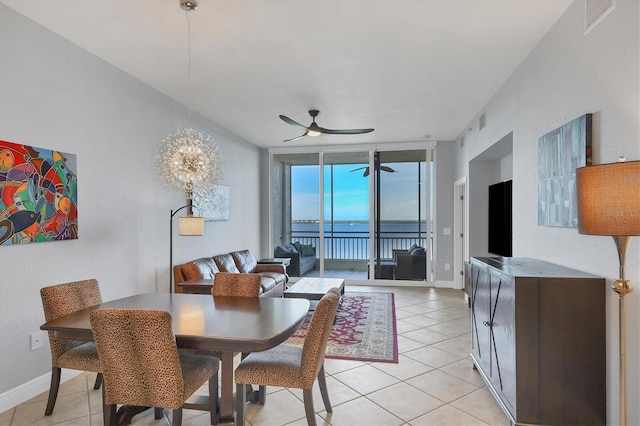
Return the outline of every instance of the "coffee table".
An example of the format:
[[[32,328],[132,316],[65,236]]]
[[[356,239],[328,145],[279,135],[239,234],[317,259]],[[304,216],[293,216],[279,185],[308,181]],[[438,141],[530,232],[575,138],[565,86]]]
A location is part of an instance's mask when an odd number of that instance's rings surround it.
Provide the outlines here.
[[[306,277],[300,279],[290,287],[284,291],[284,298],[302,298],[311,301],[319,301],[326,293],[329,289],[335,287],[340,291],[341,296],[344,295],[344,279],[330,278]],[[313,310],[313,302],[310,309]]]

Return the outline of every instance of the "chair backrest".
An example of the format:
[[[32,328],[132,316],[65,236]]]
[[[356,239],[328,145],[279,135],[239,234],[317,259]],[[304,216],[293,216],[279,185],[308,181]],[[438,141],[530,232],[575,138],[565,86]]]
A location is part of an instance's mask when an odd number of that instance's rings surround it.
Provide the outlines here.
[[[93,279],[88,279],[45,287],[40,290],[42,304],[46,321],[50,321],[64,315],[84,309],[91,306],[97,305],[102,303],[102,299],[99,286],[97,280]],[[53,331],[48,332],[52,356],[52,361],[54,366],[58,357],[69,350],[86,342],[55,338]]]
[[[313,384],[323,364],[326,346],[334,321],[340,299],[340,291],[336,288],[331,288],[321,299],[317,305],[312,316],[304,342],[301,361],[302,365],[302,374],[304,385],[303,387],[310,388]]]
[[[260,291],[261,276],[257,274],[231,273],[225,272],[219,272],[215,275],[212,290],[212,296],[231,296],[254,297],[259,297]]]
[[[90,313],[90,319],[104,380],[104,405],[123,404],[139,406],[149,406],[176,409],[181,407],[184,402],[184,385],[180,360],[172,328],[171,316],[167,311],[147,310],[99,309]]]

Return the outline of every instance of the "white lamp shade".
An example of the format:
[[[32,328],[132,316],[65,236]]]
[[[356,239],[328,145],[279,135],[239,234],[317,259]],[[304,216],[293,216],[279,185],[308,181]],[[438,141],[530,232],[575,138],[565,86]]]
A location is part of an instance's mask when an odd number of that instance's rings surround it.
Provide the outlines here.
[[[196,216],[185,216],[178,218],[178,234],[182,236],[200,236],[204,235],[204,218]]]

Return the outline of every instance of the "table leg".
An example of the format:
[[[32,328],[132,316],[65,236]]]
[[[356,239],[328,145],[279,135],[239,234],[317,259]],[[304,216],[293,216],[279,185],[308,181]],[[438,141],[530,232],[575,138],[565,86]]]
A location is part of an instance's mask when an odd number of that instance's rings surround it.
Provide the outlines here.
[[[220,417],[220,422],[233,422],[234,418],[233,395],[234,388],[233,371],[233,364],[234,352],[222,352],[221,369],[221,400],[219,409]]]

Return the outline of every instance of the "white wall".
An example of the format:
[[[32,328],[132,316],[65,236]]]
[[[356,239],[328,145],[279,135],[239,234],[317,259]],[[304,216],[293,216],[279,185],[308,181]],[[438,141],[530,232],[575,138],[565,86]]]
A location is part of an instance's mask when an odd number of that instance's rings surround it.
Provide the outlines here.
[[[456,152],[456,180],[470,174],[470,161],[509,133],[513,132],[513,170],[514,256],[533,257],[575,268],[607,278],[609,285],[618,275],[617,251],[611,238],[577,234],[577,229],[537,226],[537,141],[540,136],[585,113],[593,113],[594,164],[615,162],[622,153],[630,160],[640,160],[640,63],[639,22],[640,2],[633,0],[618,0],[615,9],[588,34],[584,35],[584,2],[574,2],[563,16],[478,115],[486,113],[486,128],[478,133],[475,118],[470,125],[475,130],[465,133],[465,147]],[[627,339],[628,424],[640,425],[640,377],[640,269],[639,238],[635,238],[627,255],[627,276],[637,290],[626,297],[628,329]],[[618,296],[610,290],[607,297],[607,365],[608,424],[619,424],[618,323]],[[580,297],[580,294],[567,294],[566,297]],[[469,207],[470,216],[474,215],[473,205]],[[470,193],[474,183],[470,179]]]
[[[453,230],[454,226],[454,190],[453,167],[449,166],[453,163],[454,149],[454,143],[449,141],[445,142],[438,142],[436,150],[436,177],[435,190],[436,194],[435,241],[436,246],[435,251],[434,264],[435,278],[438,285],[449,286],[453,284],[454,280],[454,234]],[[449,270],[445,270],[445,264],[449,264]],[[445,228],[449,229],[449,234],[444,233]]]
[[[78,240],[0,247],[0,412],[9,407],[1,406],[3,394],[51,371],[49,347],[31,352],[29,346],[29,334],[38,330],[44,319],[38,290],[43,286],[92,277],[99,280],[104,301],[140,292],[169,291],[169,211],[185,204],[185,195],[167,191],[157,179],[154,158],[164,137],[187,125],[188,109],[6,7],[0,4],[0,139],[76,154],[78,166],[79,236]],[[225,175],[223,183],[231,187],[230,221],[206,223],[204,237],[174,237],[174,263],[246,247],[260,257],[260,237],[259,149],[211,122],[193,114],[190,126],[212,135],[225,157]]]

